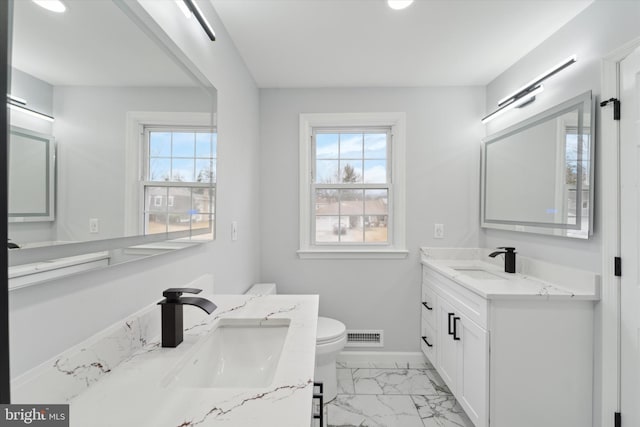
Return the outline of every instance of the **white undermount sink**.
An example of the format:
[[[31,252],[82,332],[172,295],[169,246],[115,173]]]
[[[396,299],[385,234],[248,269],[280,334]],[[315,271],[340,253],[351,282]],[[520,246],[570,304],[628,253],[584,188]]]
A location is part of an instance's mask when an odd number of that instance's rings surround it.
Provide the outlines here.
[[[453,267],[454,270],[460,273],[468,276],[471,278],[479,280],[504,280],[504,277],[498,275],[478,267]]]
[[[202,388],[253,388],[269,386],[272,382],[276,371],[290,324],[290,319],[222,319],[216,328],[203,337],[165,379],[164,384],[171,386]]]

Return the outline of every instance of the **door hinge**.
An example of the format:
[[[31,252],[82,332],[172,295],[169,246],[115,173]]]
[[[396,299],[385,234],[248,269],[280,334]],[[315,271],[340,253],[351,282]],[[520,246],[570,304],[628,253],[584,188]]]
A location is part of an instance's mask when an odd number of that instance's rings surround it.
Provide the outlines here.
[[[613,119],[616,120],[620,120],[621,111],[620,108],[620,102],[618,99],[614,98],[610,98],[609,100],[603,101],[600,104],[601,108],[606,106],[610,103],[613,103]]]
[[[614,257],[614,275],[617,277],[621,277],[621,257]]]
[[[621,427],[621,414],[620,412],[616,412],[615,414],[614,412],[614,427]]]

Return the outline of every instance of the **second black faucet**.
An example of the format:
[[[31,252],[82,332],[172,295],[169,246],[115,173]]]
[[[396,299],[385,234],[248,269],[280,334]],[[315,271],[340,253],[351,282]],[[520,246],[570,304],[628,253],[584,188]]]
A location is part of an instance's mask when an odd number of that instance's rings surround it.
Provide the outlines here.
[[[500,254],[505,254],[505,264],[504,271],[508,273],[516,273],[516,256],[515,247],[499,247],[496,249],[503,249],[503,251],[496,251],[489,254],[489,257],[495,257]]]

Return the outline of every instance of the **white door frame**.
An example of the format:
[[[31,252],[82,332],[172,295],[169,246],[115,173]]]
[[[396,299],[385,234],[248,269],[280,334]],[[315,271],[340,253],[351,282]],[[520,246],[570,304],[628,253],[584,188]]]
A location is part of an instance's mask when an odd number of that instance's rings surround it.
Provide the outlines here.
[[[602,246],[602,281],[601,285],[602,341],[601,345],[602,357],[601,376],[602,380],[601,395],[602,411],[599,425],[603,427],[614,427],[614,413],[620,410],[620,278],[614,276],[614,257],[620,256],[620,160],[619,156],[620,140],[620,123],[612,119],[612,107],[605,107],[600,111],[601,141],[600,158],[598,164],[600,170],[601,182],[599,197],[600,203]],[[620,47],[603,59],[602,68],[601,101],[613,98],[619,99],[619,63],[640,45],[640,37]]]

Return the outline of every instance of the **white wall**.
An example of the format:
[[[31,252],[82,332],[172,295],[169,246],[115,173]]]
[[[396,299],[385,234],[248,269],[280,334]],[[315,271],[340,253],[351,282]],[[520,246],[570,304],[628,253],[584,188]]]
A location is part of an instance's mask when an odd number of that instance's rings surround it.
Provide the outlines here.
[[[340,319],[350,329],[383,329],[385,333],[385,351],[419,351],[420,284],[421,280],[418,249],[422,246],[478,246],[479,143],[482,130],[480,119],[484,106],[484,89],[479,87],[456,88],[293,89],[289,90],[267,89],[260,90],[261,174],[261,280],[276,282],[281,293],[320,294],[320,314]],[[410,254],[406,260],[298,260],[298,144],[299,114],[322,112],[406,112],[407,244]],[[446,239],[436,241],[433,237],[433,223],[444,223]]]
[[[489,135],[591,89],[595,97],[595,102],[599,102],[601,79],[600,67],[602,58],[626,42],[640,35],[640,1],[606,1],[598,0],[540,45],[489,84],[486,95],[486,114],[496,109],[497,101],[572,54],[576,54],[578,59],[576,63],[545,82],[545,91],[537,97],[536,101],[525,108],[513,110],[489,122],[485,134]],[[599,213],[605,207],[598,205],[598,178],[597,161],[600,150],[597,136],[596,141],[596,198],[594,237],[587,241],[486,229],[481,232],[481,245],[486,247],[505,246],[515,246],[522,255],[597,272],[601,271],[601,241]],[[598,106],[596,112],[596,132],[598,132],[601,112]],[[602,111],[603,114],[612,114],[609,108]]]
[[[206,273],[214,274],[216,293],[241,293],[258,279],[258,254],[259,246],[258,223],[258,124],[259,93],[243,62],[213,9],[201,1],[201,7],[214,26],[219,37],[217,42],[202,44],[191,42],[183,33],[197,27],[198,34],[205,38],[195,21],[175,25],[171,20],[177,21],[179,14],[152,14],[156,20],[218,89],[218,123],[219,137],[218,184],[219,188],[217,205],[218,235],[215,242],[168,255],[163,255],[94,272],[79,275],[10,293],[10,323],[11,371],[13,377],[46,360],[142,307],[161,299],[161,291],[170,286],[180,286]],[[240,228],[238,241],[232,242],[230,238],[230,222],[237,219]],[[174,6],[173,2],[150,2],[151,7]]]

